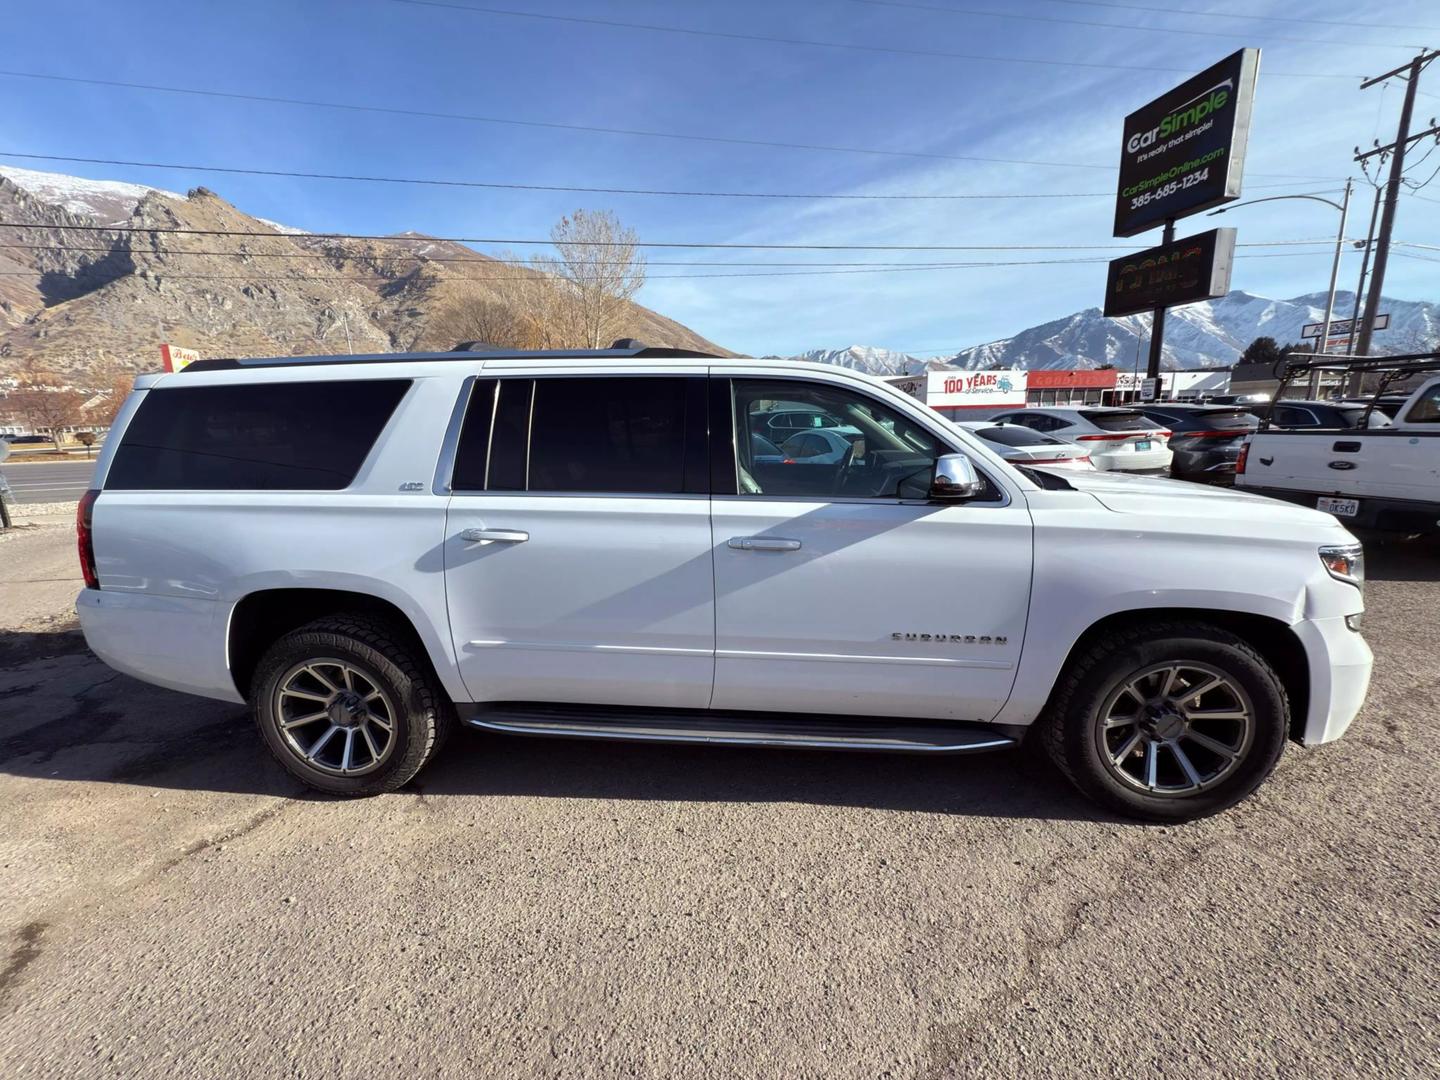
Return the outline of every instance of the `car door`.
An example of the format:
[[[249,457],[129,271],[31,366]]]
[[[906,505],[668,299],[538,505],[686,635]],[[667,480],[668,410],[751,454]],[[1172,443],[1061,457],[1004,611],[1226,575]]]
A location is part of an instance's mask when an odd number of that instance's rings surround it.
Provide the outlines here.
[[[463,682],[475,701],[527,700],[684,708],[706,707],[713,687],[714,622],[704,375],[527,373],[475,381],[455,449],[443,560],[451,630]]]
[[[851,382],[761,376],[713,379],[712,431],[734,431],[734,437],[716,444],[713,513],[716,639],[715,708],[989,721],[1011,691],[1027,618],[1032,560],[1031,522],[1021,497],[989,477],[985,494],[965,504],[928,501],[928,486],[937,456],[954,449],[932,424]],[[858,428],[853,455],[834,466],[767,462],[747,444],[756,412],[795,404],[824,410],[836,426]]]

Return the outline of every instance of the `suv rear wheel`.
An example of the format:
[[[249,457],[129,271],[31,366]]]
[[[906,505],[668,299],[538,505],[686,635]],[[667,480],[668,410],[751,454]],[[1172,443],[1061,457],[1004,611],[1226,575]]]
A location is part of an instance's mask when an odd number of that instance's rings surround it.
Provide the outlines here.
[[[1046,749],[1059,768],[1086,796],[1125,815],[1160,821],[1181,821],[1217,813],[1238,803],[1257,788],[1279,761],[1289,724],[1288,702],[1282,684],[1266,660],[1239,636],[1209,624],[1184,622],[1134,626],[1105,636],[1072,660],[1061,680],[1042,731]]]
[[[336,616],[320,619],[284,635],[273,644],[257,666],[251,693],[256,721],[263,738],[283,767],[306,785],[328,793],[359,796],[395,791],[413,778],[438,749],[453,720],[453,711],[425,661],[388,623],[363,617]]]

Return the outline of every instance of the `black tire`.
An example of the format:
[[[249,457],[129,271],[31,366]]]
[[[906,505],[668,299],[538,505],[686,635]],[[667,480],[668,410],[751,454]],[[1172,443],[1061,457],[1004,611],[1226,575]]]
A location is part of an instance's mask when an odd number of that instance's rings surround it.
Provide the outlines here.
[[[349,796],[367,796],[395,791],[410,781],[440,748],[454,723],[454,710],[424,656],[390,623],[369,617],[339,615],[320,619],[281,636],[267,651],[257,667],[251,686],[251,701],[260,734],[281,765],[304,784],[321,792]],[[358,775],[338,775],[336,761],[325,762],[331,752],[323,749],[313,764],[302,758],[301,732],[290,738],[280,728],[288,705],[280,701],[282,682],[293,687],[292,674],[298,665],[316,663],[327,678],[335,678],[336,669],[325,661],[338,661],[351,668],[357,681],[372,684],[393,727],[386,736],[376,721],[370,746],[385,737],[380,758],[359,750],[354,757],[362,770]],[[318,741],[330,719],[314,721],[318,733],[309,737]]]
[[[1230,631],[1201,622],[1140,623],[1103,636],[1072,658],[1056,688],[1039,731],[1047,755],[1082,793],[1102,806],[1127,816],[1161,822],[1179,822],[1211,815],[1230,808],[1251,794],[1274,769],[1283,751],[1289,727],[1289,702],[1281,681],[1265,659],[1243,639]],[[1214,756],[1217,773],[1213,783],[1185,794],[1155,794],[1139,787],[1148,777],[1148,741],[1123,759],[1127,767],[1142,775],[1128,783],[1114,753],[1104,759],[1106,740],[1103,712],[1110,712],[1124,699],[1122,689],[1133,677],[1155,665],[1196,663],[1224,674],[1246,698],[1253,721],[1247,737],[1238,736],[1231,746],[1244,749],[1229,758]],[[1161,758],[1173,772],[1181,767],[1168,749],[1161,747]],[[1124,743],[1140,725],[1108,736]],[[1146,708],[1131,698],[1137,716]],[[1177,786],[1192,783],[1182,777]],[[1144,764],[1133,761],[1137,752]]]

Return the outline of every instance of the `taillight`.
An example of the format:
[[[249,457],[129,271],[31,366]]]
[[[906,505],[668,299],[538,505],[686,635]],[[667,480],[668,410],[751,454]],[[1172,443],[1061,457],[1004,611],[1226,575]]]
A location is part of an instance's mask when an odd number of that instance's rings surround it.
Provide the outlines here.
[[[1128,433],[1108,433],[1104,434],[1083,434],[1076,437],[1076,441],[1111,441],[1124,440],[1133,436]]]
[[[95,560],[92,529],[93,509],[100,493],[96,488],[86,492],[77,505],[76,525],[78,553],[86,588],[100,589]]]
[[[1235,471],[1237,475],[1244,474],[1248,455],[1251,443],[1247,440],[1240,449],[1236,462]]]

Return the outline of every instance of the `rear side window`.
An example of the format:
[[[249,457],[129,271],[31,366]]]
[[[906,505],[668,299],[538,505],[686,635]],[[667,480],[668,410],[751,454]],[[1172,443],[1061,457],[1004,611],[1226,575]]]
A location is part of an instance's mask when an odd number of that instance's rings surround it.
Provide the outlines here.
[[[155,389],[148,393],[127,428],[105,482],[110,490],[338,490],[349,486],[409,385],[411,380],[275,383]]]
[[[661,494],[702,493],[708,490],[708,450],[704,377],[619,376],[615,377],[501,378],[496,391],[473,395],[461,438],[452,486],[455,491],[505,491]]]
[[[1102,430],[1114,432],[1151,430],[1156,426],[1154,421],[1137,411],[1081,410],[1080,416]]]

